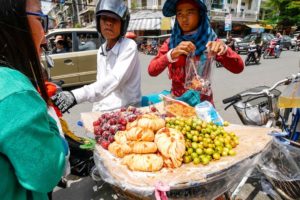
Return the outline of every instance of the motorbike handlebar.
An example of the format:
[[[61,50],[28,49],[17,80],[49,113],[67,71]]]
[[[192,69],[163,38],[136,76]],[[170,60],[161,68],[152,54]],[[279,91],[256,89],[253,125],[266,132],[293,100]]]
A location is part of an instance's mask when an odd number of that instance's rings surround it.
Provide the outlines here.
[[[224,98],[222,102],[224,103],[222,104],[226,104],[231,102],[238,101],[242,99],[242,96],[240,94],[236,94],[238,95],[235,95],[231,97],[225,99]]]

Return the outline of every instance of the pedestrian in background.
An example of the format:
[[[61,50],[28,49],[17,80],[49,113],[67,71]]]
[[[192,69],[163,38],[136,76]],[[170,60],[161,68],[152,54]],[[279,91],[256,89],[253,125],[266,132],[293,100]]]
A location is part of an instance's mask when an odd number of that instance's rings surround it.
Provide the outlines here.
[[[54,42],[55,46],[52,50],[51,54],[52,52],[52,54],[65,53],[67,52],[65,48],[65,43],[63,38],[62,35],[57,35],[55,38]]]
[[[243,71],[244,65],[243,61],[240,56],[229,48],[220,40],[218,40],[216,35],[210,26],[209,20],[207,14],[207,9],[203,0],[166,0],[162,12],[165,17],[171,17],[176,15],[175,23],[172,32],[171,37],[164,42],[157,55],[151,62],[148,68],[148,71],[151,76],[157,76],[167,68],[168,70],[169,77],[172,81],[171,92],[174,97],[180,97],[187,91],[184,86],[185,80],[185,70],[186,58],[190,53],[195,52],[196,58],[201,61],[206,60],[206,56],[204,52],[207,48],[209,52],[212,56],[216,56],[216,61],[220,62],[225,68],[233,73],[239,73]],[[213,103],[213,96],[201,95],[201,100],[207,100]]]
[[[123,0],[103,0],[98,2],[96,9],[96,20],[97,30],[106,41],[99,49],[97,56],[97,81],[89,85],[70,91],[64,91],[57,94],[53,99],[56,105],[60,108],[63,113],[73,106],[86,101],[94,102],[93,111],[108,111],[131,105],[134,106],[138,106],[141,99],[141,69],[138,55],[137,44],[132,40],[124,37],[127,31],[130,16],[128,9]]]
[[[229,47],[231,48],[231,50],[235,51],[235,40],[233,39],[231,35],[229,35],[227,39],[225,44]]]
[[[65,161],[65,156],[68,152],[67,145],[60,135],[56,121],[48,114],[48,107],[51,102],[47,94],[42,74],[41,59],[42,50],[41,45],[45,40],[45,34],[48,28],[48,17],[41,12],[41,4],[39,0],[0,0],[0,23],[1,27],[0,32],[0,121],[1,125],[0,132],[0,170],[1,174],[0,189],[0,195],[1,199],[9,200],[40,199],[38,200],[48,199],[47,193],[51,191],[57,184],[61,178],[64,169]]]

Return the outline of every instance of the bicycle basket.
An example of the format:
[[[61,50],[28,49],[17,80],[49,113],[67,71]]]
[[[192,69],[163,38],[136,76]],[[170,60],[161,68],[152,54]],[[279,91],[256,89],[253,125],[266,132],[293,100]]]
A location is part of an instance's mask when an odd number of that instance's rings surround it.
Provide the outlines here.
[[[255,96],[250,96],[244,97],[239,101],[233,105],[233,106],[239,117],[244,125],[255,125],[259,126],[264,125],[266,124],[270,117],[270,108],[271,108],[268,101],[268,97],[264,94],[263,95]],[[279,111],[277,105],[278,98],[281,93],[280,91],[275,89],[271,92],[274,96],[274,98],[272,98],[272,105],[274,112],[278,118]],[[241,92],[240,94],[248,92],[258,92],[268,88],[270,88],[266,86],[260,86]]]

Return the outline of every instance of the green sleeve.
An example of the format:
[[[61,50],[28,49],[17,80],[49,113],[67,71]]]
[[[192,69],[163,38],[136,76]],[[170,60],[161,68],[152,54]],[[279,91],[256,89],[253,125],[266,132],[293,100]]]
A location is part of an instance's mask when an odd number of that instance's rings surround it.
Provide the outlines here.
[[[24,92],[14,93],[0,102],[0,109],[1,115],[6,117],[0,117],[0,151],[7,156],[14,169],[17,178],[21,185],[26,189],[38,192],[49,192],[57,185],[62,175],[65,163],[65,156],[62,141],[55,121],[47,114],[47,106],[39,94],[33,91],[26,91]]]

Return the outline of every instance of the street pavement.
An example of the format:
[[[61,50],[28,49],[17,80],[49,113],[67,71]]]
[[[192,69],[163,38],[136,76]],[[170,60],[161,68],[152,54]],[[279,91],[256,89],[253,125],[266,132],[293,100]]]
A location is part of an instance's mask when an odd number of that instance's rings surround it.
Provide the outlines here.
[[[228,110],[224,110],[225,106],[222,102],[223,99],[231,96],[250,88],[263,85],[270,86],[279,80],[283,79],[288,76],[300,72],[299,67],[300,53],[292,51],[283,51],[279,59],[262,59],[260,64],[247,66],[241,74],[235,74],[231,73],[224,68],[218,68],[214,67],[212,73],[212,81],[215,107],[223,118],[233,124],[241,124],[239,119],[233,108],[229,108]],[[92,199],[99,200],[106,200],[117,199],[117,197],[109,185],[103,182],[94,182],[88,177],[81,180],[80,182],[72,184],[71,188],[63,189],[57,189],[53,194],[53,200],[88,200]],[[148,75],[147,68],[150,61],[153,57],[148,55],[140,54],[140,58],[142,69],[142,94],[144,95],[161,91],[170,88],[170,80],[168,79],[167,70],[157,77],[151,77]],[[249,179],[241,191],[238,197],[241,199],[253,199],[257,200],[264,199],[271,199],[262,190],[260,182],[260,177],[256,176]],[[80,119],[80,113],[85,112],[90,112],[92,108],[92,103],[83,103],[70,109],[70,114],[65,114],[64,117],[67,121],[71,129],[79,136],[86,136],[87,134],[81,127],[77,126],[77,123]],[[243,60],[246,55],[242,55]],[[278,89],[282,91],[283,87]]]

